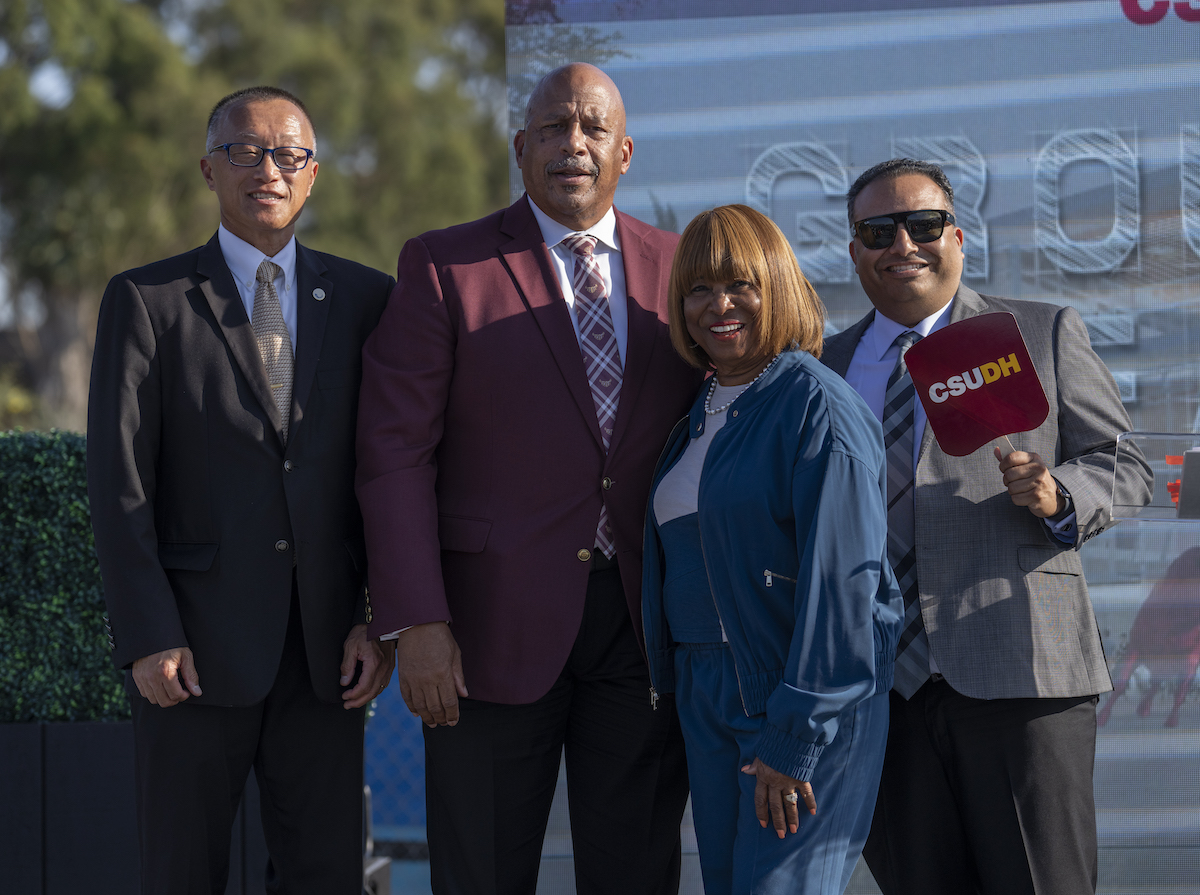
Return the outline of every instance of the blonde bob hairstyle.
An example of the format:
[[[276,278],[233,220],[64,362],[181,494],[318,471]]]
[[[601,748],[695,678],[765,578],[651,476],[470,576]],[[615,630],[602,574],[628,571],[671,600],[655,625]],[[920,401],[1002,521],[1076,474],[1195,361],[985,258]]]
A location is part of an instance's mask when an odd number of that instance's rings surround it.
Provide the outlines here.
[[[761,296],[761,308],[756,328],[769,357],[789,348],[798,348],[819,357],[823,347],[824,308],[813,287],[804,276],[785,236],[769,218],[744,204],[720,206],[697,215],[686,227],[675,253],[669,283],[669,321],[672,345],[691,366],[711,370],[711,358],[696,344],[688,332],[683,308],[684,300],[698,280],[724,284],[743,279],[752,284]]]

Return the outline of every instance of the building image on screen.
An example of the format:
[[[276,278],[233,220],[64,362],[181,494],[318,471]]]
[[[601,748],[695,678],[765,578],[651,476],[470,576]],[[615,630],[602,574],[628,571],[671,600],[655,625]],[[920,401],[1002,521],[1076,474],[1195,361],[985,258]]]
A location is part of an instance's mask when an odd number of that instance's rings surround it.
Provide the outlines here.
[[[851,264],[845,192],[860,173],[885,158],[907,156],[940,164],[954,184],[956,222],[965,234],[964,284],[981,293],[1075,307],[1083,317],[1094,349],[1112,372],[1136,433],[1195,433],[1200,426],[1200,3],[1141,0],[973,0],[813,0],[801,3],[778,0],[508,0],[506,29],[510,134],[522,127],[526,98],[541,75],[566,61],[592,61],[611,75],[623,94],[634,159],[615,196],[618,209],[677,233],[700,211],[728,203],[744,203],[768,215],[783,231],[828,310],[827,336],[856,323],[871,307]],[[1179,519],[1168,486],[1181,478],[1181,469],[1155,441],[1145,448],[1155,479],[1154,505],[1170,512],[1129,515],[1082,550],[1084,569],[1117,693],[1101,696],[1095,772],[1101,892],[1200,893],[1200,520]],[[848,891],[877,892],[861,863]],[[510,157],[512,197],[521,195],[521,177]]]

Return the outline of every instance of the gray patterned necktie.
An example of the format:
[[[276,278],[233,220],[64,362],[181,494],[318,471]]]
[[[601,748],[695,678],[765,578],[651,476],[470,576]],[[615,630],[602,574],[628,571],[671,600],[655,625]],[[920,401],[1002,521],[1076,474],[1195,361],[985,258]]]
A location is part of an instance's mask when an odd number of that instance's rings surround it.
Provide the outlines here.
[[[252,318],[252,324],[273,397],[280,414],[283,442],[287,444],[293,384],[294,358],[290,336],[283,317],[279,300],[273,281],[282,272],[279,266],[265,259],[258,268],[256,275],[256,287]]]
[[[922,337],[915,332],[909,331],[898,336],[894,343],[899,346],[899,357],[887,384],[883,417],[884,444],[887,461],[888,557],[898,580],[905,608],[903,627],[897,649],[894,688],[905,699],[910,698],[929,677],[929,647],[921,612],[917,574],[915,538],[913,453],[915,433],[915,389],[905,361],[907,350]]]
[[[583,235],[572,235],[563,239],[562,244],[575,254],[572,282],[574,295],[574,309],[579,327],[580,342],[604,448],[608,450],[615,424],[621,389],[622,372],[615,330],[609,306],[607,290],[597,261],[593,254],[597,238]],[[597,532],[596,544],[607,558],[612,558],[616,551],[606,508],[602,506]]]

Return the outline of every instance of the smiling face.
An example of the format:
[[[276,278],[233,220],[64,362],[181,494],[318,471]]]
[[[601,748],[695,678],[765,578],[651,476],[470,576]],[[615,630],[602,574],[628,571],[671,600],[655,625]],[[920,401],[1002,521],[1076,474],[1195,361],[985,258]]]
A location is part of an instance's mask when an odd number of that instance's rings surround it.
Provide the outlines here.
[[[233,166],[223,150],[210,153],[201,159],[201,169],[209,188],[217,194],[222,224],[232,233],[270,256],[281,250],[292,237],[296,223],[317,174],[318,164],[314,158],[301,171],[281,172],[268,155],[254,168]],[[288,146],[314,148],[315,140],[312,128],[303,112],[292,103],[282,99],[243,102],[225,111],[215,134],[214,145],[243,141],[268,148]]]
[[[901,325],[912,326],[941,309],[954,297],[960,283],[963,265],[962,230],[947,225],[939,239],[928,243],[914,243],[904,226],[899,227],[893,244],[885,249],[868,250],[856,236],[850,244],[850,252],[864,290],[878,311]],[[941,189],[924,174],[907,173],[893,178],[882,178],[871,182],[859,193],[854,203],[853,218],[858,221],[877,216],[921,209],[940,209],[952,211]]]
[[[537,86],[531,99],[525,128],[517,133],[514,142],[516,158],[528,196],[547,216],[574,230],[583,230],[600,220],[611,206],[620,176],[628,170],[633,144],[625,132],[625,114],[619,93],[610,79],[595,66],[574,64],[553,72]]]
[[[762,299],[757,287],[745,280],[721,283],[699,278],[683,297],[683,315],[689,335],[711,361],[721,385],[736,385],[751,381],[771,359],[774,353],[762,338],[761,325]]]

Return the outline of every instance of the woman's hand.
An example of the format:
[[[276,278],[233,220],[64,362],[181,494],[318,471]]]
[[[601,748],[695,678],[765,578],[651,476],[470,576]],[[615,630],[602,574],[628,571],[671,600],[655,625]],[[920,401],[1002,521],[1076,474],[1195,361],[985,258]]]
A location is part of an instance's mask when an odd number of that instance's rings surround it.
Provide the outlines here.
[[[756,786],[754,799],[756,815],[762,827],[767,828],[769,818],[780,839],[785,838],[786,832],[797,833],[799,823],[799,802],[801,798],[810,814],[816,815],[816,801],[811,785],[797,780],[773,769],[756,757],[752,763],[741,768],[742,772],[756,777]]]

